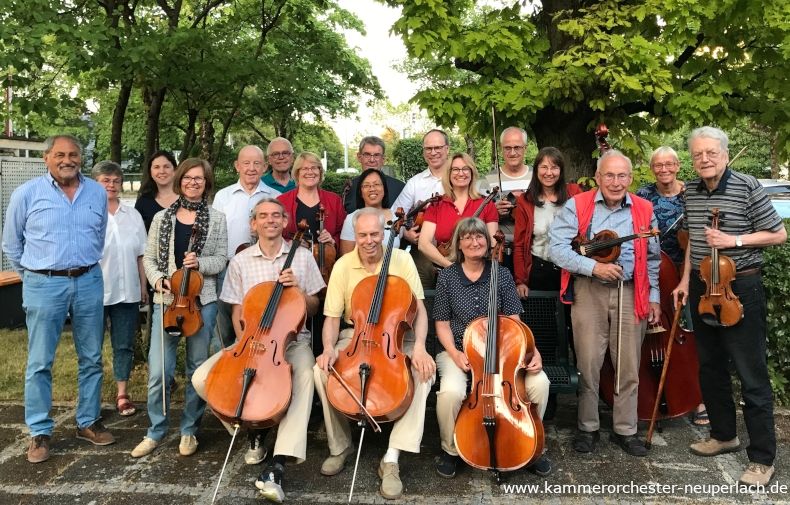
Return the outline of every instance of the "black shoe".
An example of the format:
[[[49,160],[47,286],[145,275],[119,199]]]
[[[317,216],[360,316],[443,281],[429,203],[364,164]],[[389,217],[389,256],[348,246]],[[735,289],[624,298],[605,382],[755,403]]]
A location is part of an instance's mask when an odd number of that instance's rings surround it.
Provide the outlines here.
[[[583,453],[591,453],[595,448],[596,443],[599,441],[600,436],[599,431],[587,432],[579,430],[575,434],[573,442],[573,447],[576,452]]]
[[[285,496],[282,487],[282,482],[284,471],[283,465],[276,463],[270,463],[265,469],[255,482],[255,486],[259,489],[262,496],[271,502],[282,503]]]
[[[442,477],[450,479],[455,477],[459,458],[458,456],[453,456],[443,450],[440,455],[436,458],[435,467],[438,474]]]
[[[640,457],[647,455],[648,451],[643,441],[639,439],[636,435],[622,435],[612,432],[610,435],[610,440],[621,447],[624,451],[630,455]]]
[[[527,467],[527,470],[539,476],[548,476],[552,471],[552,465],[550,460],[545,456],[542,456],[536,461]]]

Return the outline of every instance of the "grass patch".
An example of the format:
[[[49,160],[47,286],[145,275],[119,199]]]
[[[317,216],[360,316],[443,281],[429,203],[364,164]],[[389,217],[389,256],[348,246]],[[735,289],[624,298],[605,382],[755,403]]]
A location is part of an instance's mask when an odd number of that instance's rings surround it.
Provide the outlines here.
[[[0,400],[22,402],[24,398],[24,381],[27,358],[28,337],[26,329],[14,330],[0,329]],[[71,331],[63,331],[57,350],[52,372],[52,389],[54,401],[76,401],[78,392],[77,385],[77,358]],[[116,387],[112,371],[112,350],[109,334],[105,334],[103,350],[103,363],[104,375],[102,391],[102,402],[115,404]],[[146,362],[139,363],[136,359],[128,385],[129,395],[135,403],[145,402],[147,398],[147,388],[148,370]],[[173,402],[183,402],[184,383],[183,366],[184,345],[180,345],[177,368],[178,389],[173,393]],[[139,338],[136,342],[135,356],[142,355],[142,343]]]

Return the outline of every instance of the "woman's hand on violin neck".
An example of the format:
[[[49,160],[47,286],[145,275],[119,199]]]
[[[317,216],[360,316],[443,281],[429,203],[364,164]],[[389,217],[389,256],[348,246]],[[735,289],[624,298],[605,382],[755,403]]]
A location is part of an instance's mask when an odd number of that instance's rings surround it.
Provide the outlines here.
[[[171,294],[171,285],[169,279],[163,277],[158,280],[155,286],[155,290],[161,293],[166,294]]]
[[[416,344],[412,352],[411,363],[412,368],[417,371],[417,373],[421,382],[428,382],[434,375],[436,371],[436,365],[432,357],[427,352],[424,346],[418,346]]]
[[[195,269],[199,269],[199,261],[196,252],[190,252],[186,253],[183,261],[183,266],[186,268]]]
[[[613,263],[605,263],[597,262],[593,269],[593,276],[601,280],[610,282],[623,279],[623,271],[621,266]]]
[[[529,289],[525,284],[521,283],[517,284],[516,289],[517,293],[520,298],[524,299],[528,297]]]
[[[333,365],[337,358],[337,352],[333,347],[329,347],[324,349],[323,353],[316,358],[316,363],[324,372],[329,373],[329,370]]]
[[[465,353],[456,349],[450,353],[450,355],[456,365],[461,371],[467,372],[471,369],[468,358]]]
[[[298,286],[298,280],[292,268],[287,268],[280,272],[280,274],[277,281],[287,287]]]
[[[334,245],[334,240],[329,232],[325,229],[323,230],[322,230],[317,239],[319,243],[330,243]]]
[[[648,321],[649,324],[655,324],[659,323],[661,314],[661,309],[659,303],[651,302],[649,310]]]

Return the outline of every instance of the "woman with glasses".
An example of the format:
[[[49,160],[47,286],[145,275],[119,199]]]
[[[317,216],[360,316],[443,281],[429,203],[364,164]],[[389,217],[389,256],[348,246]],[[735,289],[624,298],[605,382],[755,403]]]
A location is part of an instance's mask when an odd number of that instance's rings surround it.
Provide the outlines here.
[[[210,164],[201,158],[191,158],[182,162],[176,170],[173,185],[178,198],[171,206],[155,215],[152,222],[143,261],[147,278],[154,288],[154,306],[148,366],[149,370],[147,410],[151,424],[144,439],[131,452],[132,457],[141,457],[150,454],[167,435],[170,409],[170,388],[166,388],[167,397],[163,406],[162,385],[170,383],[175,372],[177,347],[181,337],[162,334],[163,304],[165,311],[173,299],[173,293],[179,286],[171,286],[170,279],[175,272],[183,267],[198,271],[203,277],[203,287],[197,299],[203,324],[197,332],[186,339],[185,367],[186,383],[183,413],[180,419],[181,440],[178,448],[181,455],[188,456],[197,451],[196,433],[206,404],[195,392],[191,379],[194,372],[208,357],[209,343],[217,312],[217,274],[224,269],[227,262],[227,233],[225,216],[211,207],[209,201],[214,182]]]
[[[110,321],[110,335],[113,352],[113,373],[117,386],[116,409],[121,416],[130,416],[136,413],[136,408],[128,396],[127,387],[133,365],[135,336],[139,318],[139,304],[148,304],[148,288],[142,261],[146,240],[146,230],[140,214],[133,208],[121,203],[120,194],[123,181],[123,173],[120,165],[111,161],[101,161],[93,168],[92,177],[105,188],[108,200],[108,218],[103,253],[100,261],[104,282],[104,319]]]
[[[364,207],[372,207],[381,211],[384,215],[386,220],[389,221],[393,219],[393,215],[389,208],[389,200],[387,184],[383,173],[379,170],[375,168],[369,168],[360,174],[355,197],[356,201],[360,202],[364,202]],[[341,254],[345,254],[355,249],[356,243],[352,222],[353,217],[357,211],[355,211],[347,215],[342,228],[340,236],[340,250]],[[390,232],[386,230],[383,242],[385,246],[389,243]],[[395,237],[394,248],[399,248],[399,238]]]
[[[160,150],[155,152],[148,160],[146,167],[142,174],[142,179],[135,207],[142,217],[147,232],[150,228],[152,220],[155,214],[169,207],[180,197],[173,189],[173,180],[177,163],[173,155],[167,151]]]
[[[452,261],[436,247],[441,244],[449,244],[458,221],[466,217],[472,217],[477,213],[485,199],[476,190],[478,175],[473,159],[467,153],[456,153],[449,158],[442,173],[442,185],[445,196],[437,203],[428,207],[425,213],[424,220],[418,242],[419,250],[437,266],[443,268],[452,265]],[[498,214],[494,203],[489,202],[477,215],[485,223],[491,238],[498,229]]]
[[[550,261],[548,255],[549,229],[556,215],[569,197],[581,192],[581,188],[575,183],[566,184],[564,176],[565,159],[561,151],[553,147],[547,147],[540,150],[535,159],[531,181],[527,190],[518,197],[513,214],[515,222],[514,241],[514,274],[517,292],[521,298],[526,298],[530,289],[549,291],[560,291],[560,269]]]
[[[288,215],[295,217],[289,220],[282,236],[289,240],[296,234],[296,224],[305,219],[308,223],[311,237],[321,243],[329,243],[337,248],[340,240],[340,234],[346,215],[341,198],[336,194],[319,188],[325,175],[321,160],[316,154],[309,152],[302,152],[296,157],[292,170],[292,176],[296,183],[296,188],[277,197],[284,206]],[[324,230],[319,233],[319,223],[317,217],[320,205],[325,211]]]

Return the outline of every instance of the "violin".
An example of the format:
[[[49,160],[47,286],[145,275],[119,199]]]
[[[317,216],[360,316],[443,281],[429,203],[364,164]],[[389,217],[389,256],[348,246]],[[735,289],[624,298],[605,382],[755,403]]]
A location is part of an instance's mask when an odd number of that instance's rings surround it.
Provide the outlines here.
[[[500,189],[498,186],[495,186],[489,193],[472,216],[476,218],[480,216],[480,215],[488,204],[489,203],[494,200],[499,193]],[[450,241],[439,243],[437,246],[437,248],[444,257],[448,257],[450,253],[451,249],[451,239]]]
[[[284,357],[285,350],[304,325],[306,318],[306,301],[303,292],[297,287],[285,287],[280,281],[258,283],[248,291],[242,302],[242,336],[233,346],[225,350],[208,375],[206,385],[206,401],[217,417],[232,424],[236,423],[255,428],[265,428],[277,424],[286,413],[291,400],[291,366]],[[283,265],[283,270],[290,268],[303,235],[308,227],[305,219],[298,224],[289,252]]]
[[[163,317],[164,330],[172,337],[190,337],[199,331],[203,325],[200,307],[197,299],[203,289],[203,275],[196,270],[186,267],[182,267],[171,275],[171,287],[178,286],[177,290],[173,292],[174,299],[164,312]],[[197,228],[193,226],[186,253],[191,253],[197,236]]]
[[[472,321],[464,332],[464,350],[471,366],[472,389],[457,415],[455,429],[455,444],[461,458],[473,467],[492,471],[499,483],[499,472],[516,470],[540,458],[544,445],[544,429],[535,404],[530,403],[523,386],[527,363],[535,353],[535,338],[528,326],[522,322],[498,314],[498,301],[499,267],[504,251],[504,235],[499,230],[495,236],[496,243],[491,261],[488,314]]]
[[[622,243],[641,238],[647,238],[660,235],[660,231],[657,228],[647,232],[642,232],[620,237],[613,230],[602,230],[595,234],[592,238],[588,239],[582,235],[578,235],[571,243],[572,249],[580,255],[592,258],[601,263],[611,263],[617,260],[620,254]]]
[[[424,215],[426,207],[430,204],[433,204],[441,200],[442,196],[435,192],[431,197],[422,202],[418,202],[405,216],[403,227],[407,230],[414,228],[419,231],[424,220]]]
[[[400,207],[396,212],[379,276],[368,276],[355,287],[351,299],[351,307],[354,335],[350,343],[339,355],[334,365],[335,372],[328,377],[326,395],[332,406],[349,418],[358,420],[367,419],[367,415],[361,412],[360,402],[375,421],[395,421],[404,414],[412,402],[414,391],[409,357],[402,351],[404,335],[413,325],[417,311],[417,303],[409,284],[402,278],[388,273],[395,238],[404,219],[404,212]]]
[[[334,245],[330,243],[323,243],[314,239],[312,249],[313,255],[317,263],[323,279],[325,283],[328,283],[330,274],[337,257],[337,251]],[[324,231],[325,227],[324,225],[326,212],[323,204],[319,203],[319,209],[316,214],[319,226],[318,231],[319,236]]]
[[[736,270],[735,263],[730,257],[720,254],[717,248],[712,247],[710,255],[703,258],[700,263],[700,276],[706,284],[706,292],[701,296],[698,309],[701,320],[710,326],[721,327],[727,327],[735,325],[744,317],[743,308],[737,295],[732,291],[731,284],[735,278]],[[718,229],[719,221],[719,209],[713,207],[711,229]]]

